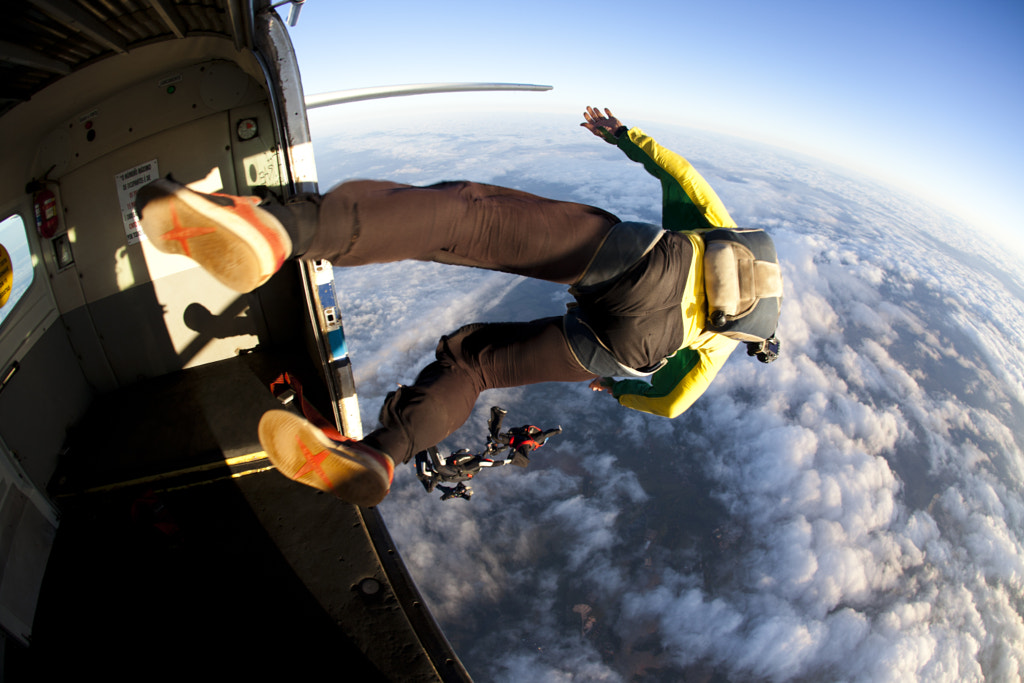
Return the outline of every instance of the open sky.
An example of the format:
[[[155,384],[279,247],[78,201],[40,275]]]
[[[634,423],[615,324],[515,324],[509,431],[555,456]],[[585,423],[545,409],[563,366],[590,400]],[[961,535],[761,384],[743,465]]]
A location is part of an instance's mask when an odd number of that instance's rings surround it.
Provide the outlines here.
[[[756,220],[770,229],[782,262],[786,294],[780,325],[784,355],[767,368],[737,351],[695,406],[674,421],[629,410],[580,383],[549,383],[484,392],[470,421],[441,445],[442,451],[481,447],[489,406],[508,409],[507,424],[562,425],[566,430],[522,469],[509,467],[474,478],[474,500],[443,502],[423,490],[409,465],[397,468],[395,484],[380,510],[428,605],[473,676],[480,683],[671,680],[844,681],[1020,682],[1024,666],[1024,311],[1020,278],[992,259],[986,242],[959,239],[962,224],[920,202],[804,157],[710,133],[658,125],[658,139],[671,149],[685,148],[741,225]],[[358,174],[426,184],[447,177],[469,177],[601,206],[628,220],[659,220],[660,185],[618,151],[545,114],[509,114],[506,129],[491,130],[476,113],[420,114],[414,126],[397,121],[353,122],[332,133],[335,117],[313,117],[321,182],[329,185]],[[336,271],[365,429],[372,428],[381,402],[397,383],[409,384],[434,356],[435,339],[466,323],[523,320],[562,313],[569,296],[561,286],[471,268],[405,261]],[[448,125],[460,132],[422,136],[422,128]]]
[[[679,0],[635,0],[627,3],[524,0],[516,3],[490,3],[477,0],[378,0],[372,3],[313,0],[304,5],[298,25],[291,29],[307,95],[350,88],[411,83],[473,81],[553,84],[552,92],[435,95],[342,105],[353,119],[405,111],[412,121],[424,109],[533,110],[578,120],[585,105],[607,106],[624,121],[658,121],[734,134],[816,156],[909,190],[950,208],[978,227],[999,233],[1003,242],[1024,254],[1024,3],[1008,0],[870,0],[854,3],[736,0],[696,3]]]

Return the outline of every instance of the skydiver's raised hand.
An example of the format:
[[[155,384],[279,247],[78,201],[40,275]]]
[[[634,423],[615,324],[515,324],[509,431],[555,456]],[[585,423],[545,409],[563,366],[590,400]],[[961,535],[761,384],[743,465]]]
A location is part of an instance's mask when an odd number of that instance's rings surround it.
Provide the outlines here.
[[[604,108],[604,115],[602,115],[600,109],[588,106],[587,111],[583,114],[585,121],[579,125],[588,129],[595,135],[601,137],[606,141],[615,145],[616,135],[616,131],[624,125],[611,113],[609,108]]]

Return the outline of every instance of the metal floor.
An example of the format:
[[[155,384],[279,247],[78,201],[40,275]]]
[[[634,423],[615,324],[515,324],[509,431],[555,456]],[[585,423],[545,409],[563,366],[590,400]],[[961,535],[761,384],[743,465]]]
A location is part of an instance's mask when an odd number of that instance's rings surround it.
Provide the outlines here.
[[[330,677],[353,681],[463,681],[470,680],[418,597],[377,513],[345,504],[331,496],[294,484],[269,468],[255,439],[257,420],[266,409],[280,407],[266,386],[285,366],[279,360],[257,353],[151,381],[97,401],[72,438],[51,492],[63,514],[42,589],[30,648],[8,645],[5,675],[8,681],[55,680],[56,676],[95,674],[106,680],[222,675],[263,680],[274,674],[300,681],[334,671]]]

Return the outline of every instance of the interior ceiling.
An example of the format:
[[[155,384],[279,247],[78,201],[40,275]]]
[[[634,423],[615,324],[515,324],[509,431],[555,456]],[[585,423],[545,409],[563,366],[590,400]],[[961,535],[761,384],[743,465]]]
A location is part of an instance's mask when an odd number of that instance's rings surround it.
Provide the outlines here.
[[[4,3],[3,19],[0,23],[0,116],[62,77],[98,61],[153,42],[200,35],[220,36],[232,40],[238,49],[250,45],[246,32],[246,18],[252,10],[269,4],[269,0],[16,0]]]

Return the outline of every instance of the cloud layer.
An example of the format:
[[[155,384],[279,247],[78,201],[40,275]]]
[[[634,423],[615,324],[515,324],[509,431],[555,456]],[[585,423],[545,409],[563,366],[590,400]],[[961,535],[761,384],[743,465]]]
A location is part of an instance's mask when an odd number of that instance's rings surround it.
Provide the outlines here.
[[[512,422],[561,422],[567,431],[536,454],[530,468],[490,471],[476,480],[473,500],[443,502],[425,494],[408,467],[381,509],[421,589],[476,681],[660,680],[717,672],[733,680],[1018,680],[1024,668],[1024,456],[1024,307],[1020,265],[955,220],[870,182],[774,150],[690,131],[647,128],[661,143],[686,155],[716,189],[738,223],[771,229],[784,264],[783,359],[766,368],[736,354],[695,408],[673,422],[626,410],[581,386],[555,384],[489,392],[473,417],[444,447],[480,447],[489,405],[504,405]],[[459,177],[494,182],[609,209],[624,219],[660,220],[658,183],[612,148],[563,122],[525,121],[496,132],[484,122],[444,121],[451,134],[398,129],[318,135],[317,155],[324,186],[355,175],[424,183]],[[380,401],[395,382],[408,382],[431,357],[438,335],[475,320],[522,320],[559,313],[568,297],[561,288],[496,274],[428,264],[393,264],[337,272],[365,423],[371,427]]]

